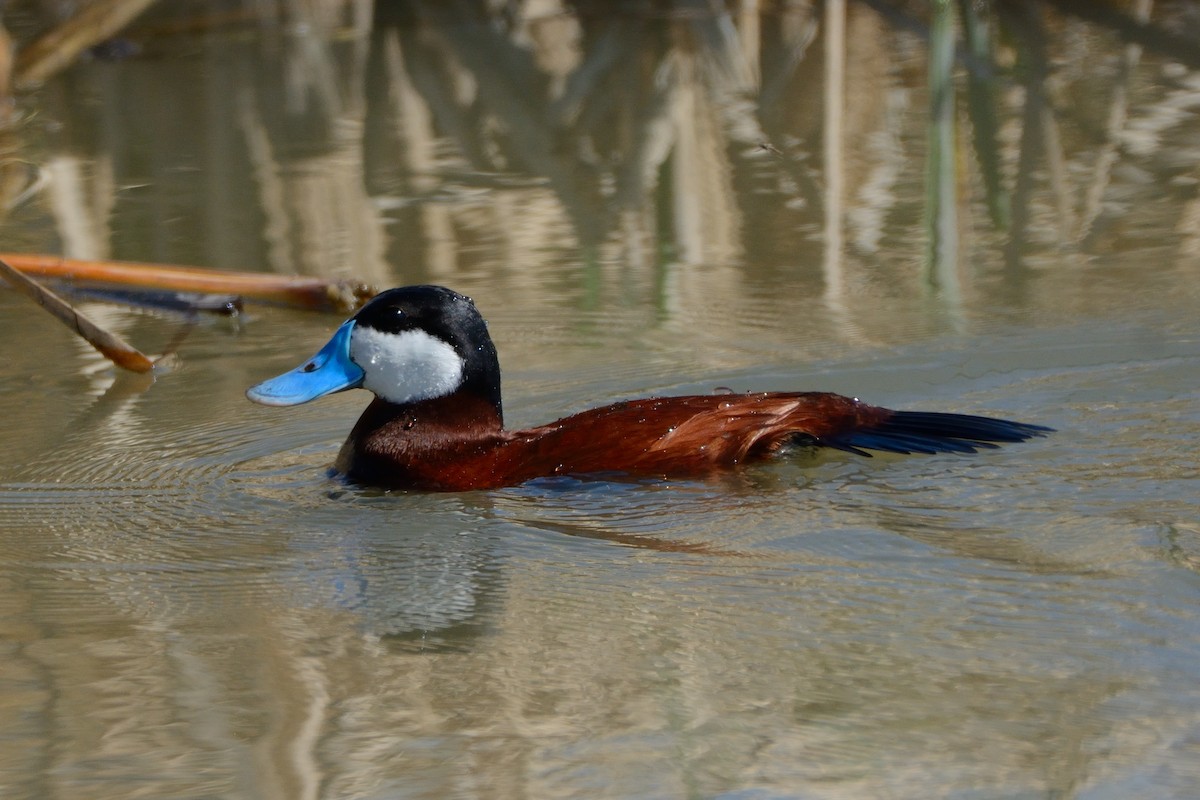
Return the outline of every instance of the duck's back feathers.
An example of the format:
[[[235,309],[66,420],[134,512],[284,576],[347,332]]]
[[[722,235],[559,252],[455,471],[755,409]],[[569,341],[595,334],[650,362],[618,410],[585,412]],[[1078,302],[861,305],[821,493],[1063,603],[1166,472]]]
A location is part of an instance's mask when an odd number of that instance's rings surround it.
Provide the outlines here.
[[[579,474],[609,472],[655,475],[700,474],[765,457],[799,435],[813,439],[875,420],[888,412],[837,395],[822,393],[761,393],[744,395],[697,395],[633,400],[586,411],[550,424],[515,434],[525,468],[536,473],[548,466],[547,459],[555,461],[553,474]]]
[[[970,453],[1005,442],[1017,442],[1046,433],[1048,428],[985,417],[950,413],[894,411],[835,394],[816,392],[790,393],[776,392],[738,395],[700,395],[635,400],[591,410],[517,435],[529,438],[527,447],[534,453],[574,454],[574,472],[622,471],[667,474],[689,471],[698,473],[762,459],[787,446],[828,447],[870,456],[869,450],[899,453]],[[614,442],[612,431],[619,431],[621,438]]]

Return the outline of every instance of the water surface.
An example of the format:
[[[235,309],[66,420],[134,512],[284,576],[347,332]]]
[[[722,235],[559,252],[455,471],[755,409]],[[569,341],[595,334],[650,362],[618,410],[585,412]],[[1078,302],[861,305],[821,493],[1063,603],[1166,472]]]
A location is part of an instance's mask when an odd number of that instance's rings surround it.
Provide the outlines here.
[[[3,222],[6,248],[361,278],[382,285],[437,280],[475,297],[500,348],[509,424],[532,425],[606,401],[657,393],[779,389],[832,389],[890,407],[992,414],[1057,427],[1055,436],[968,457],[804,455],[708,481],[544,480],[505,490],[456,494],[380,492],[332,480],[327,466],[368,397],[355,391],[289,410],[248,404],[245,387],[302,362],[341,319],[252,305],[239,319],[203,319],[182,339],[178,366],[151,379],[121,374],[19,295],[0,292],[0,412],[5,459],[0,466],[0,793],[7,797],[739,797],[1193,797],[1200,789],[1200,493],[1200,301],[1192,146],[1200,130],[1192,69],[1075,18],[1036,14],[1026,29],[997,11],[997,140],[1007,191],[1026,217],[997,229],[966,116],[966,67],[958,65],[960,168],[953,258],[931,256],[926,38],[905,19],[849,5],[840,162],[824,140],[828,20],[815,12],[647,15],[559,12],[481,24],[417,2],[410,19],[346,15],[178,30],[153,16],[134,29],[139,57],[84,65],[22,101],[21,154],[50,177]],[[91,302],[87,311],[151,352],[175,338],[180,318]],[[1030,31],[1042,35],[1055,61],[1042,137],[1026,143],[1030,97]]]

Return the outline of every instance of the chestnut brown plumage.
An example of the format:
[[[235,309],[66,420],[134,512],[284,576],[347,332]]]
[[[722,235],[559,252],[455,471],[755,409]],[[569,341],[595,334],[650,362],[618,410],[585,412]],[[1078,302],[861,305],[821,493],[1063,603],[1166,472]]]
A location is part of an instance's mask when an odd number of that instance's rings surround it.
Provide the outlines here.
[[[828,392],[798,392],[697,395],[639,399],[596,408],[527,430],[504,429],[498,360],[483,319],[468,298],[441,287],[421,286],[391,290],[376,297],[343,326],[320,353],[299,369],[250,389],[251,400],[284,406],[360,385],[377,394],[352,430],[334,467],[355,482],[386,487],[443,490],[490,489],[557,475],[701,476],[767,458],[792,445],[834,448],[866,456],[870,450],[904,453],[972,452],[1045,434],[1049,428],[987,417],[949,413],[894,411]]]

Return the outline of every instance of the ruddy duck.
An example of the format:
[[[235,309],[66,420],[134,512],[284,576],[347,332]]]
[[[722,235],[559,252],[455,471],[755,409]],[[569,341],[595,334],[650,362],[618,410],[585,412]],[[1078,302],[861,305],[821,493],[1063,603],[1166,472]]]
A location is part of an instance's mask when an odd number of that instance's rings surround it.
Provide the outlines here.
[[[328,343],[305,365],[247,390],[248,399],[267,405],[295,405],[350,388],[366,388],[376,395],[351,431],[335,462],[335,468],[354,482],[376,486],[458,491],[508,486],[545,476],[604,474],[675,477],[700,476],[769,457],[789,445],[829,447],[869,457],[868,449],[898,453],[969,453],[1046,434],[1050,428],[980,416],[934,412],[893,411],[827,392],[778,392],[667,397],[632,400],[585,411],[539,427],[515,431],[503,428],[499,362],[485,322],[470,298],[440,286],[424,285],[392,289],[376,296],[339,328]]]

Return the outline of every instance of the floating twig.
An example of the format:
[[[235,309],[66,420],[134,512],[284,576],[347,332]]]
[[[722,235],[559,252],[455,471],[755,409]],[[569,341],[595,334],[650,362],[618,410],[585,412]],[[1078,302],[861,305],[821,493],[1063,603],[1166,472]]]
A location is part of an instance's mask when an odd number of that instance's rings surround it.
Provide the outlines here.
[[[355,310],[376,293],[375,289],[359,282],[310,277],[221,271],[190,267],[114,261],[89,261],[34,254],[0,253],[0,257],[27,275],[96,284],[125,285],[170,291],[238,295],[245,298],[309,310],[348,312]]]
[[[771,154],[779,158],[783,158],[784,156],[780,150],[768,141],[759,141],[757,149]]]
[[[0,274],[15,288],[28,296],[74,331],[116,365],[133,372],[148,373],[154,369],[155,362],[125,341],[118,335],[103,328],[51,291],[0,259]]]

